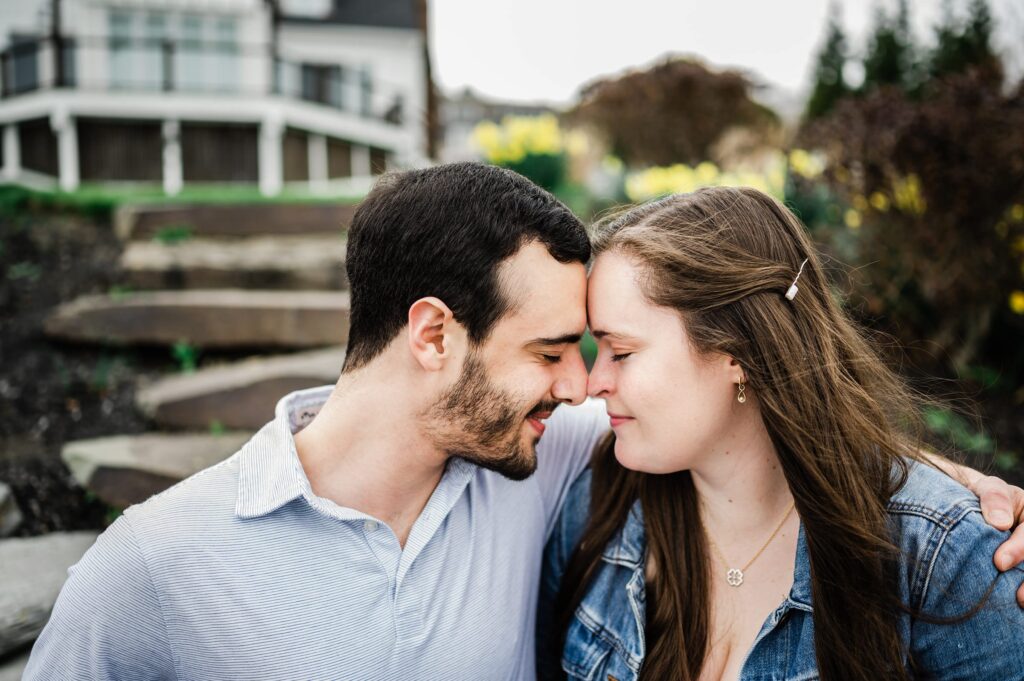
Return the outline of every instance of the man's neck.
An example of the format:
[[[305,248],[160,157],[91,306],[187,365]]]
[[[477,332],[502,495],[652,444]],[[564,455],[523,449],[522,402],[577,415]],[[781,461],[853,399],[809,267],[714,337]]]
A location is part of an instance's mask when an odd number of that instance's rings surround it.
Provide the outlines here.
[[[444,473],[446,456],[428,443],[418,431],[416,410],[405,395],[399,394],[393,382],[377,380],[361,371],[357,377],[343,375],[328,400],[311,423],[294,436],[297,452],[314,493],[339,505],[365,513],[389,525],[403,547],[413,524],[422,511]]]

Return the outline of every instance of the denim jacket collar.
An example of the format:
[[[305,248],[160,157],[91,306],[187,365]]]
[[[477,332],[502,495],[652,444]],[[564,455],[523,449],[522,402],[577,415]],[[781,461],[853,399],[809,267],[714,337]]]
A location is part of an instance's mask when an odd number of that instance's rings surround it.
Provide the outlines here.
[[[642,571],[645,563],[646,540],[641,502],[637,500],[633,505],[621,530],[606,546],[601,558],[606,562]],[[794,568],[793,582],[788,599],[793,607],[812,612],[812,602],[809,557],[803,525],[800,522]]]
[[[789,600],[796,606],[809,612],[812,611],[811,581],[809,557],[803,523],[799,524],[797,547],[794,568],[793,584],[790,591]]]
[[[630,510],[623,526],[606,546],[602,556],[605,562],[635,569],[642,569],[644,562],[646,543],[642,508],[640,500],[636,500]]]

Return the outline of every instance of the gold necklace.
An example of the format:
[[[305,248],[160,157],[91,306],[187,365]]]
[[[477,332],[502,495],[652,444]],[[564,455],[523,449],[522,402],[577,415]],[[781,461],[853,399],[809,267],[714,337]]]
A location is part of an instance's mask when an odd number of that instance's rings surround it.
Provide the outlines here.
[[[789,508],[783,518],[767,540],[751,559],[741,568],[728,568],[726,574],[726,580],[729,585],[734,587],[738,587],[743,584],[745,571],[752,565],[768,546],[780,531],[788,518],[795,508],[795,501]],[[729,562],[724,556],[714,541],[709,534],[707,534],[708,540],[711,546],[723,565],[728,566]]]

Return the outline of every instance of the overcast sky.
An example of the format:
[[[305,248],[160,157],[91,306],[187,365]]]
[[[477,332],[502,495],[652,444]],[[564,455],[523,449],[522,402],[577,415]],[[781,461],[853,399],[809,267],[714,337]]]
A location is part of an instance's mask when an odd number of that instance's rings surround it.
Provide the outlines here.
[[[430,0],[435,80],[448,92],[468,86],[485,95],[509,100],[569,103],[581,85],[598,76],[649,63],[669,52],[697,55],[713,65],[739,67],[752,72],[760,80],[795,94],[807,89],[813,61],[823,37],[828,7],[826,0],[518,0],[502,3],[483,0]],[[1021,52],[1024,41],[1024,0],[988,0],[997,18],[997,45],[1009,53],[1011,68],[1018,74],[1024,66]],[[843,24],[854,48],[861,49],[877,5],[890,7],[894,0],[846,0],[841,3]],[[931,41],[933,26],[942,15],[942,0],[911,0],[911,13],[916,32],[923,41]],[[965,6],[968,0],[953,0],[954,7]]]

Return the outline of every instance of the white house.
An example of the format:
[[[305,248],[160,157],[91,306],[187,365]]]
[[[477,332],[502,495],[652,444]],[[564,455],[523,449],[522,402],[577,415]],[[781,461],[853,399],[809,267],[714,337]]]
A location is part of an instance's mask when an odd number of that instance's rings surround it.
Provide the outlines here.
[[[316,190],[363,180],[389,166],[421,165],[431,154],[435,116],[427,46],[426,0],[1,0],[0,7],[0,147],[3,180],[75,190],[81,183],[161,183],[167,195],[195,183],[256,183],[264,194],[273,195],[292,184]]]

